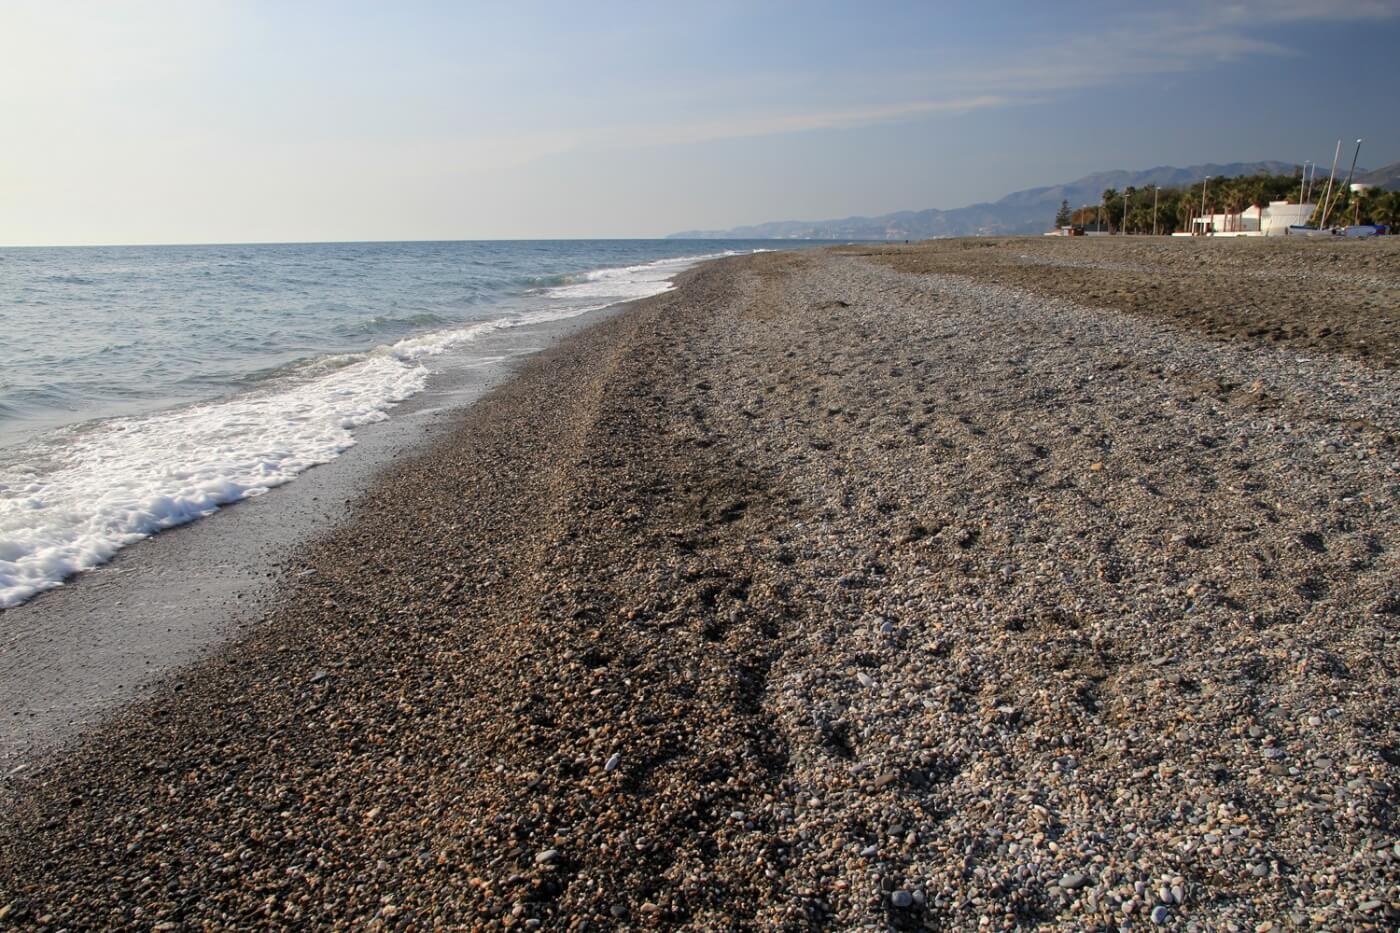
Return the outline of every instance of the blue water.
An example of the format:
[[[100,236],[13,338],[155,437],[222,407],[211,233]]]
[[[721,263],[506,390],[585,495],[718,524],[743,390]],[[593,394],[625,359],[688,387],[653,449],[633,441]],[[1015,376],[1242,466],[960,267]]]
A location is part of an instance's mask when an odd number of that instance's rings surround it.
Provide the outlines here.
[[[143,412],[238,391],[291,364],[333,354],[361,352],[411,336],[526,309],[533,294],[586,272],[676,257],[751,250],[771,243],[711,241],[601,241],[448,242],[0,249],[0,446],[45,429],[88,419]]]
[[[422,390],[446,360],[470,360],[475,342],[531,324],[570,317],[667,289],[670,278],[700,258],[772,247],[771,241],[601,240],[0,249],[0,610],[20,603],[78,571],[95,566],[136,540],[286,482],[311,466],[332,460],[352,444],[358,427],[391,417],[395,405]]]

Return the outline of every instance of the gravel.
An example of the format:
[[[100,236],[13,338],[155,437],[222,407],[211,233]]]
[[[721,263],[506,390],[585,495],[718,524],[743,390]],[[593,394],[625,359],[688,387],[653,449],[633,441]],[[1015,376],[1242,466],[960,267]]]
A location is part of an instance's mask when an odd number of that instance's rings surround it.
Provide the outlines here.
[[[1179,929],[1384,928],[1400,917],[1400,711],[1397,707],[1400,603],[1400,378],[1379,353],[1340,355],[1216,332],[1068,301],[1049,285],[1062,270],[1042,262],[1008,288],[952,268],[906,273],[875,257],[826,252],[724,259],[685,275],[681,286],[563,343],[468,413],[447,441],[386,473],[345,529],[310,548],[257,632],[184,675],[183,684],[116,718],[68,757],[9,785],[0,836],[0,922],[27,928],[265,926],[663,928],[1110,929],[1149,922]],[[1291,302],[1309,307],[1330,287],[1325,277],[1292,278]],[[1209,262],[1208,244],[1173,244],[1157,263]],[[1253,252],[1257,268],[1298,266],[1292,248]],[[1400,278],[1393,260],[1364,272],[1387,290]],[[1233,287],[1225,271],[1198,277],[1203,295]]]
[[[1088,247],[1081,238],[946,239],[912,247],[849,247],[846,252],[865,254],[902,271],[959,274],[984,282],[1030,288],[1041,294],[1110,309],[1225,340],[1341,355],[1381,365],[1400,365],[1400,286],[1394,274],[1398,244],[1393,240],[1316,240],[1244,238],[1208,241],[1133,237],[1100,238]]]

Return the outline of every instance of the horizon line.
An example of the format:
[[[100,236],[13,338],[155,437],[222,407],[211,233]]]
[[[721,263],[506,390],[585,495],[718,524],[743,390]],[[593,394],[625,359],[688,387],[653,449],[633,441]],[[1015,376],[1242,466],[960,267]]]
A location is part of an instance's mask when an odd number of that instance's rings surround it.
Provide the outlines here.
[[[359,239],[335,240],[263,240],[233,241],[98,243],[76,243],[0,244],[0,249],[83,249],[106,248],[203,247],[321,245],[364,245],[397,244],[541,242],[597,242],[602,241],[623,242],[668,240],[682,242],[689,240],[702,241],[716,240],[755,241],[792,240],[821,241],[814,238],[728,237],[677,237],[673,235],[655,236],[583,236],[463,238]],[[847,238],[830,242],[846,242]]]

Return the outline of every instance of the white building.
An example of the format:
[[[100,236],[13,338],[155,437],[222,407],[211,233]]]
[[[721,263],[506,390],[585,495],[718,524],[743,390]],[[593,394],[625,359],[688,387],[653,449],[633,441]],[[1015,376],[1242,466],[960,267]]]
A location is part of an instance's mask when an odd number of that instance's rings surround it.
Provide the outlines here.
[[[1272,202],[1264,211],[1262,233],[1266,236],[1280,236],[1287,235],[1289,226],[1307,224],[1317,208],[1315,204],[1296,204],[1285,201]]]
[[[1286,201],[1273,201],[1266,207],[1252,206],[1240,213],[1207,215],[1193,219],[1191,235],[1232,236],[1282,236],[1287,234],[1289,226],[1305,224],[1315,211],[1316,204],[1297,204]]]

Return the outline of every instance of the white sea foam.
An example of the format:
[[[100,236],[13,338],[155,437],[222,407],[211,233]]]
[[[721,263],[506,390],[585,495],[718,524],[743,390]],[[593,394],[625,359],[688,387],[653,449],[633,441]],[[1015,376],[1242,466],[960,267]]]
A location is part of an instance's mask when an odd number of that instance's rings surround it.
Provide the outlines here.
[[[428,371],[388,354],[379,354],[290,388],[259,392],[142,417],[111,420],[53,438],[40,449],[48,461],[40,471],[17,463],[0,481],[0,607],[13,607],[71,574],[106,562],[121,548],[152,533],[205,516],[224,504],[258,494],[286,482],[311,466],[329,461],[354,443],[352,429],[387,417],[387,408],[423,389]]]
[[[106,562],[121,548],[159,531],[206,516],[226,504],[263,493],[315,465],[330,461],[354,444],[353,429],[387,418],[391,407],[425,388],[432,358],[503,329],[571,317],[617,302],[667,291],[670,277],[704,257],[677,257],[624,268],[598,270],[573,283],[544,290],[539,307],[528,312],[411,337],[365,354],[322,358],[302,368],[297,376],[241,395],[143,416],[112,419],[64,430],[26,448],[0,466],[0,608],[14,607],[40,592],[60,585],[66,577]]]
[[[665,258],[638,265],[592,271],[582,276],[580,281],[547,289],[549,294],[562,298],[607,298],[611,302],[645,297],[666,291],[671,287],[670,280],[678,273],[700,261],[734,255],[733,250],[694,257]]]

